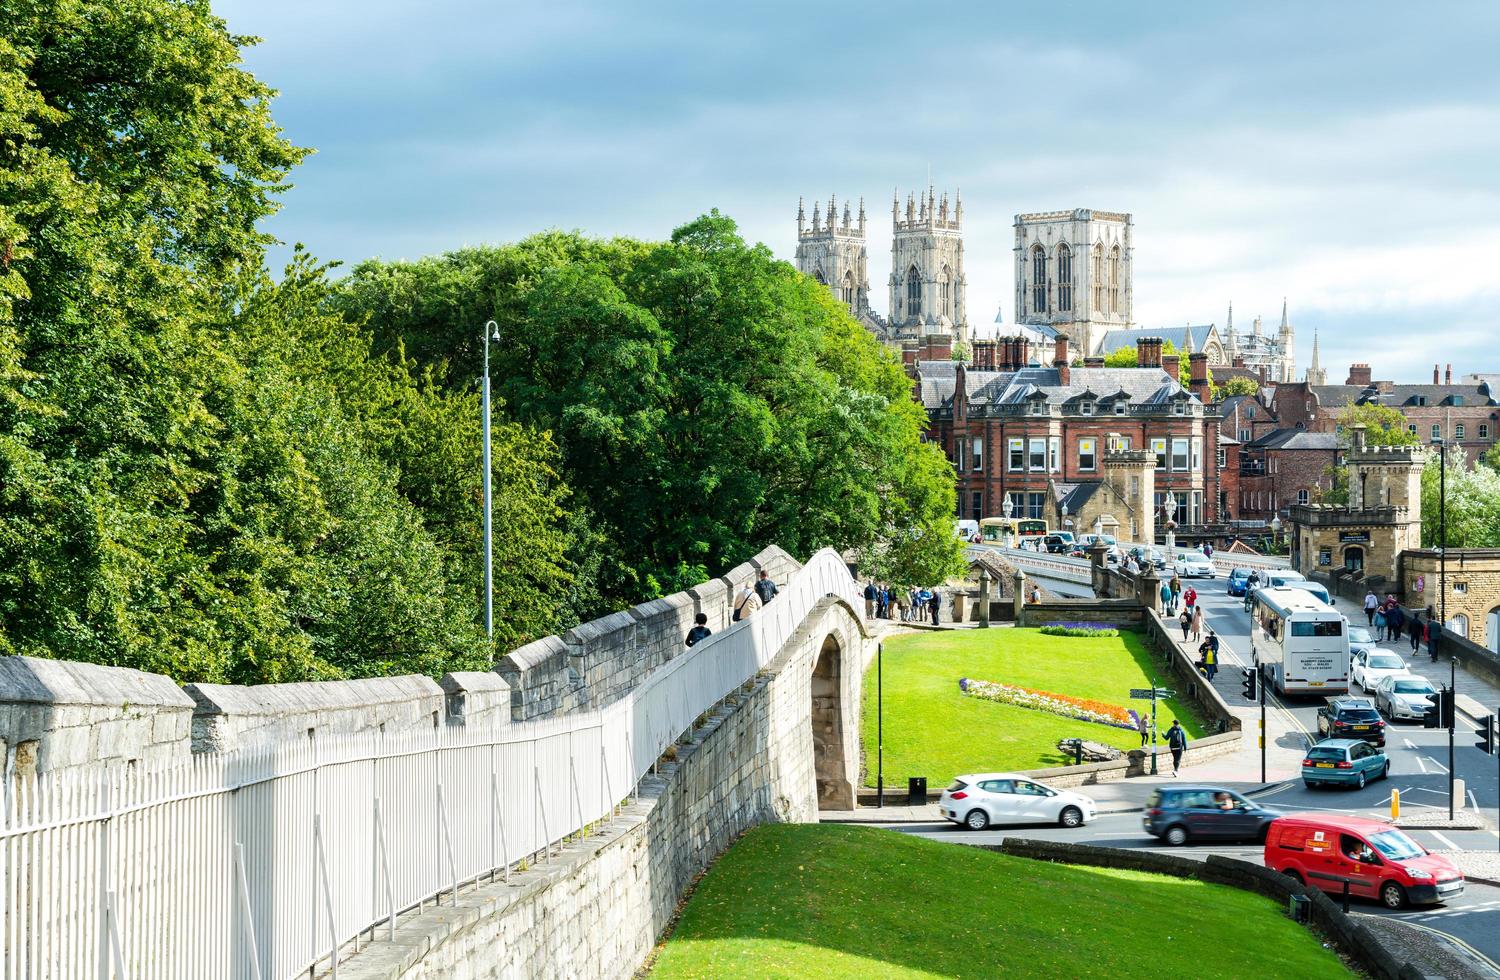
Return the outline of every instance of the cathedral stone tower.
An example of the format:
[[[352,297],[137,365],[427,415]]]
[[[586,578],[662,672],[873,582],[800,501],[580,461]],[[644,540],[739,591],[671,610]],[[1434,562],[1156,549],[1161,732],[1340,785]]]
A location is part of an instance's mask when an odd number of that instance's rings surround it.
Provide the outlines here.
[[[1287,303],[1284,298],[1281,322],[1278,329],[1278,342],[1282,355],[1282,373],[1281,380],[1290,383],[1295,382],[1295,344],[1294,331],[1289,321]]]
[[[1015,224],[1016,322],[1051,329],[1066,336],[1075,349],[1091,354],[1097,353],[1107,331],[1130,326],[1132,309],[1133,222],[1131,214],[1079,209],[1016,215]]]
[[[850,204],[845,201],[840,221],[835,197],[830,197],[825,221],[818,202],[814,204],[811,229],[807,227],[804,203],[799,199],[798,216],[798,244],[795,258],[797,269],[828,286],[856,317],[869,310],[869,286],[867,270],[866,217],[863,199],[859,204],[857,222],[851,221]]]
[[[969,334],[965,301],[966,279],[963,268],[962,213],[961,198],[956,194],[951,209],[946,192],[939,200],[931,186],[924,196],[908,195],[903,213],[898,196],[893,197],[892,210],[893,232],[889,322],[895,337],[905,339],[939,334],[949,336],[955,344],[968,342]]]

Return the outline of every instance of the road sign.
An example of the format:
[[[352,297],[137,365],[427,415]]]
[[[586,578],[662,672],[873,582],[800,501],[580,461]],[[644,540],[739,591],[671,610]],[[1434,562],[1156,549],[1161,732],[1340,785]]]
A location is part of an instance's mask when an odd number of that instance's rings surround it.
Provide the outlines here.
[[[1174,692],[1168,689],[1160,688],[1153,689],[1130,689],[1129,696],[1132,699],[1147,700],[1166,699],[1172,697]]]

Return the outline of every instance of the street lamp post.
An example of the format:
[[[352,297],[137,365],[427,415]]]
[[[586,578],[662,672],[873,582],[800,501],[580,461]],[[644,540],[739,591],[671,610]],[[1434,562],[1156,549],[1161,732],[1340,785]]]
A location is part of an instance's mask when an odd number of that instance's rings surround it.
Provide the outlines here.
[[[493,661],[494,652],[493,645],[492,526],[491,419],[491,385],[489,367],[489,344],[492,337],[497,343],[500,339],[497,322],[490,320],[485,323],[482,333],[483,339],[483,375],[481,381],[482,408],[483,468],[484,610],[486,634],[490,644],[489,658]]]
[[[1175,515],[1177,508],[1174,494],[1168,490],[1166,494],[1165,507],[1166,525],[1165,544],[1169,561],[1176,562],[1175,549]]]
[[[1007,522],[1004,531],[1004,547],[1009,548],[1014,547],[1011,528],[1009,522],[1013,515],[1015,510],[1014,503],[1009,493],[1007,493],[1004,498],[1002,509],[1002,513]]]
[[[1446,599],[1446,440],[1439,438],[1431,441],[1438,449],[1440,460],[1439,531],[1439,600],[1438,609],[1440,624],[1436,636],[1441,637],[1447,628]],[[1455,810],[1455,734],[1456,712],[1449,709],[1448,744],[1449,819],[1453,821]],[[1451,704],[1456,692],[1456,658],[1449,652],[1450,666],[1449,703]]]

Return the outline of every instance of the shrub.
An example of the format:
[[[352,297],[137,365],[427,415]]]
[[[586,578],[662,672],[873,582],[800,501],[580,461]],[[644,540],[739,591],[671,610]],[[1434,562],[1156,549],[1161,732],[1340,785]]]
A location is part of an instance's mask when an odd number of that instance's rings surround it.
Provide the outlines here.
[[[1119,629],[1109,624],[1090,622],[1054,622],[1043,625],[1038,631],[1042,634],[1071,637],[1110,637],[1119,635]]]

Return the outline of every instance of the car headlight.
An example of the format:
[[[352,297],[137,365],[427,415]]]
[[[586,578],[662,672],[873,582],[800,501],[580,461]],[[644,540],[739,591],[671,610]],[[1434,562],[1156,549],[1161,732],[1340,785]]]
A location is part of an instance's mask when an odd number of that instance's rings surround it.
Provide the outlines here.
[[[1411,868],[1406,868],[1407,875],[1415,879],[1430,879],[1434,876],[1429,872],[1421,869]]]

